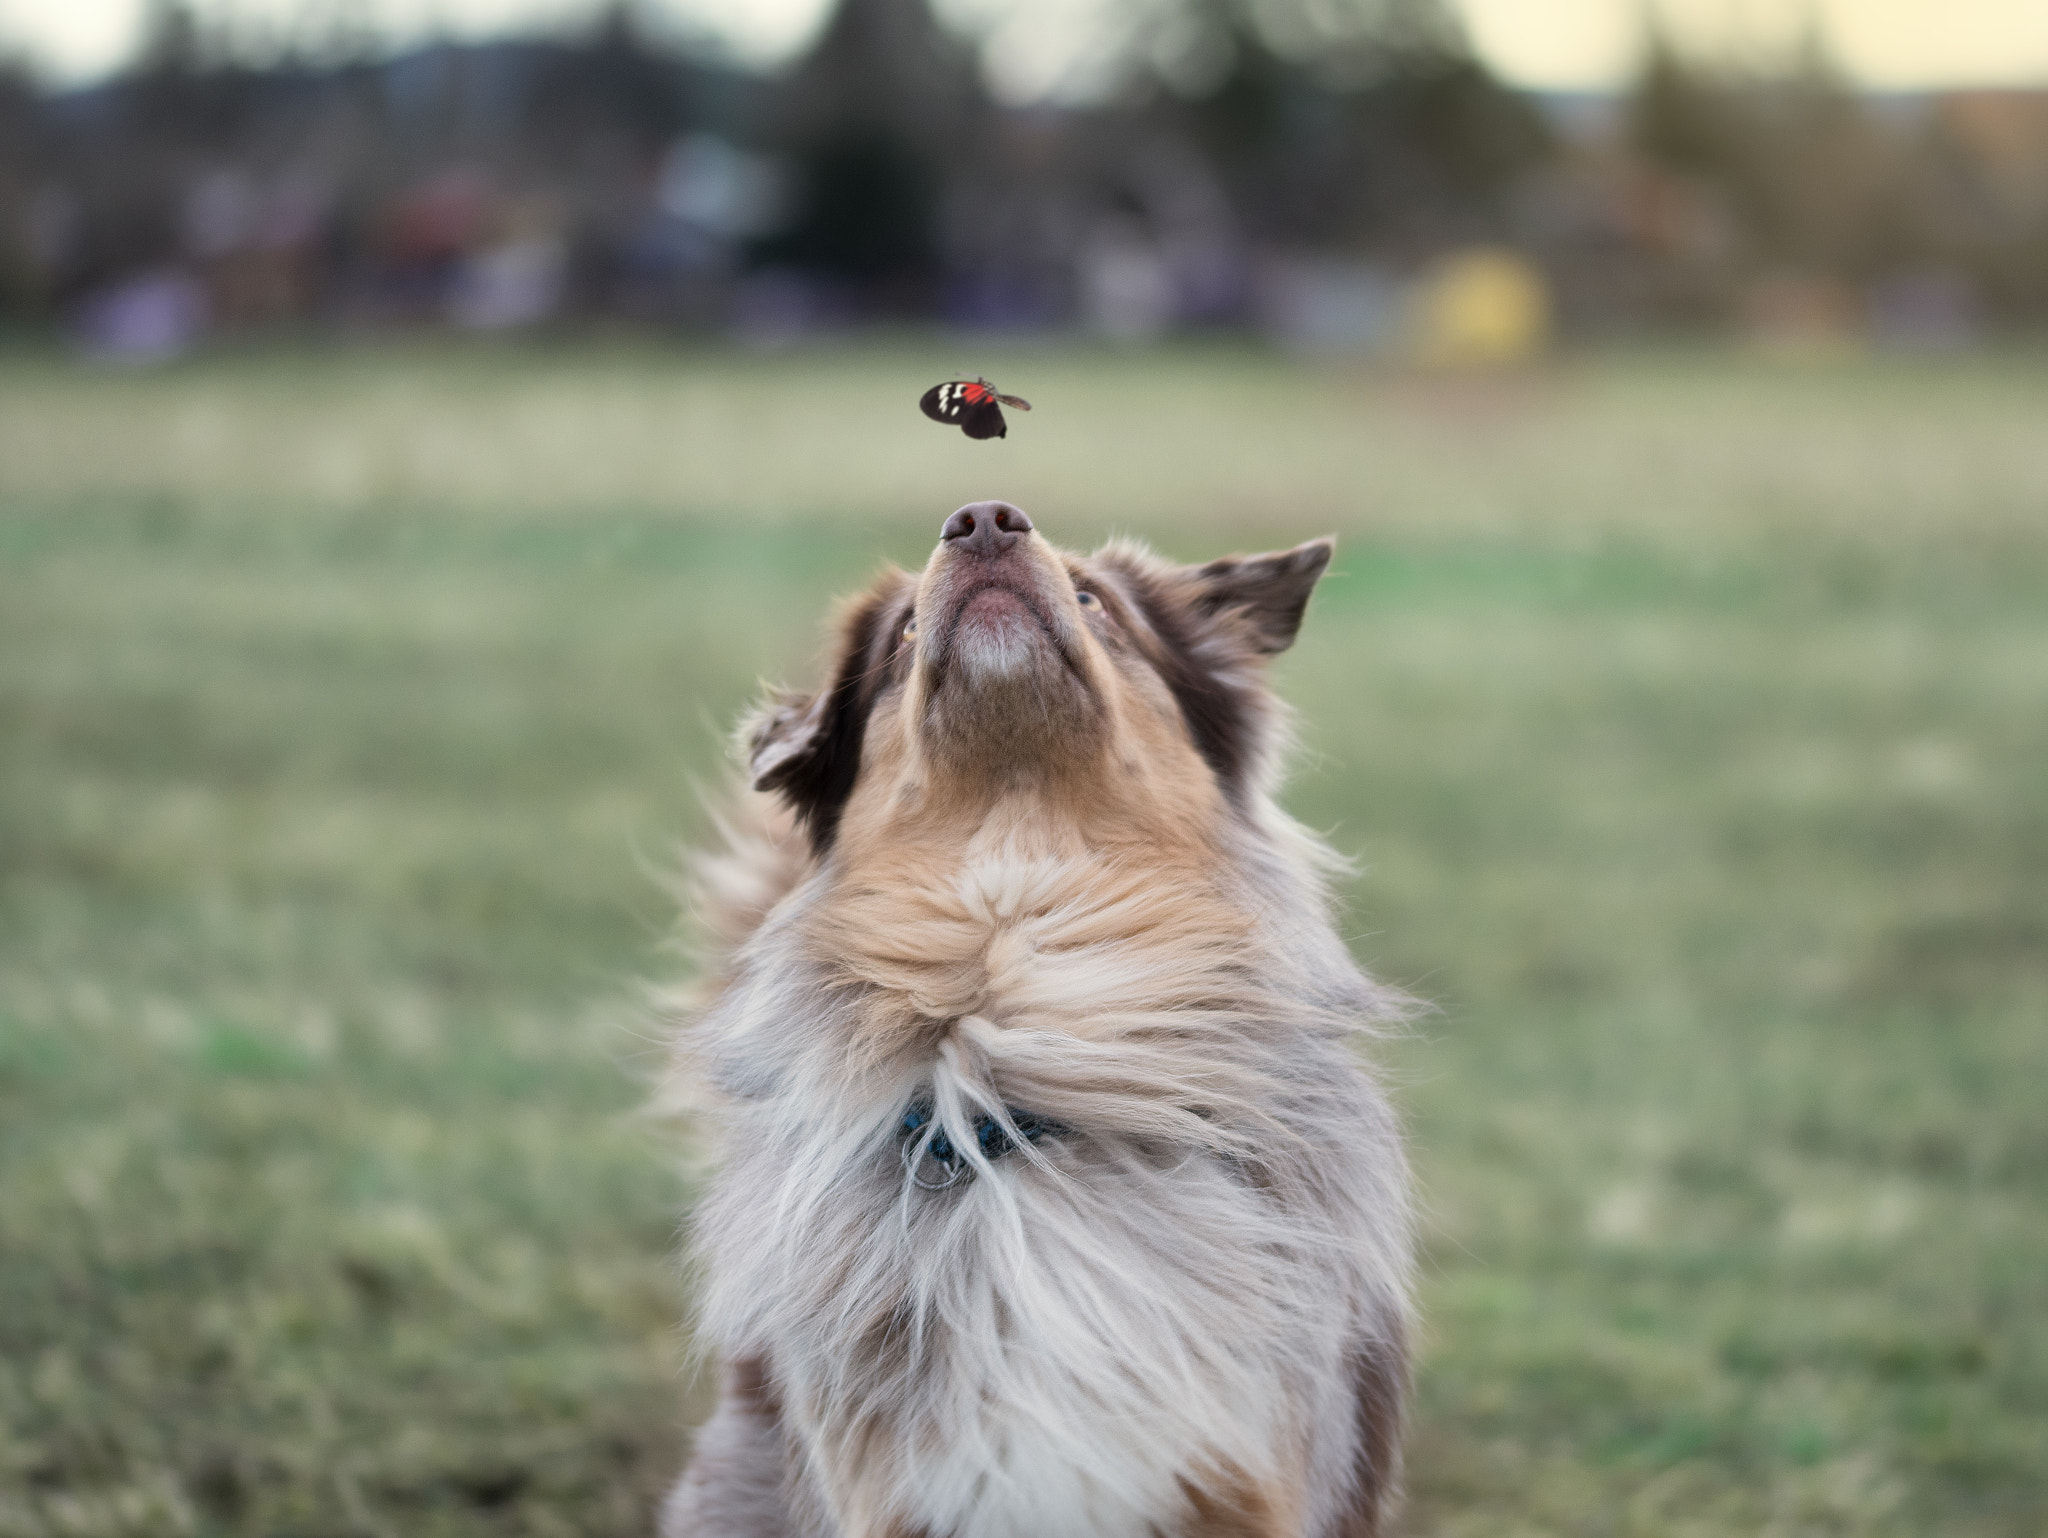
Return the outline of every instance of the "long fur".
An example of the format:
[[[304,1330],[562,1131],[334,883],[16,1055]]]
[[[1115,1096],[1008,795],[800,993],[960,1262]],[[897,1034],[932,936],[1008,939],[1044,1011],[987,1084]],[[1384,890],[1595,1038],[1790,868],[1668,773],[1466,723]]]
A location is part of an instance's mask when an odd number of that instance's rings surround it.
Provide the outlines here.
[[[1032,539],[1017,561],[1050,593],[1047,624],[1095,702],[1049,706],[1045,730],[1115,746],[981,794],[952,794],[953,758],[919,745],[941,718],[933,644],[895,639],[942,607],[945,545],[921,581],[888,576],[844,624],[833,683],[815,699],[774,702],[746,731],[757,783],[726,822],[727,849],[698,863],[697,907],[709,940],[703,983],[679,1005],[678,1079],[715,1129],[717,1172],[694,1217],[703,1343],[726,1365],[721,1403],[663,1517],[664,1538],[1027,1538],[1162,1534],[1375,1535],[1396,1485],[1410,1247],[1407,1180],[1395,1121],[1355,1048],[1401,1001],[1360,973],[1333,929],[1326,876],[1335,859],[1271,799],[1281,720],[1260,664],[1289,641],[1328,545],[1264,558],[1280,575],[1176,567],[1127,545],[1082,562]],[[916,1185],[898,1120],[912,1099],[926,1100],[968,1168],[943,1192]],[[1013,1132],[1014,1150],[992,1164],[972,1133],[983,1116]],[[1060,1135],[1030,1142],[1009,1119],[1019,1110],[1058,1124]],[[852,741],[856,761],[788,766]],[[785,792],[791,781],[840,795],[829,808]],[[1082,585],[1102,601],[1068,613]]]

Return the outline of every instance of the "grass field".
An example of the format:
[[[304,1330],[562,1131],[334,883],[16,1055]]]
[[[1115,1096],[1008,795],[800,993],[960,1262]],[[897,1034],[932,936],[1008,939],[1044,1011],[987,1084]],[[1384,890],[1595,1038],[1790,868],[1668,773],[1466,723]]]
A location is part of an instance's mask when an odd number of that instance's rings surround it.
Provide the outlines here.
[[[1408,1533],[1419,1535],[1941,1535],[2029,1538],[2048,1530],[2048,360],[2018,356],[1786,368],[1721,354],[1612,354],[1494,383],[1314,371],[1235,351],[975,357],[909,345],[760,356],[609,349],[251,353],[128,377],[0,358],[0,1536],[634,1534],[682,1454],[691,1398],[672,1249],[686,1198],[661,1129],[635,1113],[654,1057],[636,986],[675,971],[659,875],[701,823],[690,783],[718,776],[719,730],[761,677],[804,674],[823,604],[885,557],[916,564],[957,502],[1008,494],[1071,545],[1129,529],[1188,559],[1339,531],[1340,561],[1281,677],[1306,722],[1292,805],[1362,860],[1351,920],[1363,958],[1440,1006],[1386,1055],[1411,1121],[1430,1216]],[[915,416],[917,390],[965,360],[1039,403],[1004,444],[974,445]]]

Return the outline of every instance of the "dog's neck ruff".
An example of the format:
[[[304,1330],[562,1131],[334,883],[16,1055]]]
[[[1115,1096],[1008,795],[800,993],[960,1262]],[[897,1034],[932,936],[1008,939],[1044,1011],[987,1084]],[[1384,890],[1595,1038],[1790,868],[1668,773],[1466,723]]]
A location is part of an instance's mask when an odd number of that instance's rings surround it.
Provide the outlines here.
[[[1304,1488],[1299,1533],[1317,1533],[1352,1478],[1354,1412],[1338,1370],[1399,1291],[1398,1155],[1350,1050],[1351,1009],[1368,998],[1306,881],[1277,863],[1229,865],[1201,844],[1101,855],[1019,816],[916,865],[893,843],[868,851],[873,866],[832,865],[770,917],[700,1036],[714,1085],[732,1085],[725,1178],[699,1210],[708,1266],[706,1329],[730,1354],[763,1348],[772,1360],[793,1458],[840,1530],[1008,1538],[1200,1531],[1199,1515],[1270,1493],[1279,1512]]]

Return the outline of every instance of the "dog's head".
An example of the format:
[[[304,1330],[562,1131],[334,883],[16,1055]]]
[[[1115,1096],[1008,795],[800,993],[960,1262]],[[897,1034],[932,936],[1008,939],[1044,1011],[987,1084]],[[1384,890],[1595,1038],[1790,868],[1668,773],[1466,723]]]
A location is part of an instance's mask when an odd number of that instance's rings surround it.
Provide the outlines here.
[[[902,813],[928,818],[985,805],[1013,791],[1034,791],[1079,808],[1140,805],[1193,821],[1244,803],[1260,785],[1274,727],[1262,662],[1290,646],[1334,543],[1322,538],[1285,551],[1180,567],[1122,543],[1081,558],[1048,544],[1020,508],[984,501],[955,511],[920,576],[889,569],[844,614],[829,683],[813,695],[777,697],[747,725],[744,745],[754,786],[783,796],[823,852],[850,818],[880,827]]]

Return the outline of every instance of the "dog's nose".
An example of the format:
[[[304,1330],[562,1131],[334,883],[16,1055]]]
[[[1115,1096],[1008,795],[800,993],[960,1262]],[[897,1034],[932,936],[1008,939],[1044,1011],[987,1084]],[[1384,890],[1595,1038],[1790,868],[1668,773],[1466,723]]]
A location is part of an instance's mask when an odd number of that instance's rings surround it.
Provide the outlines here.
[[[1022,510],[1005,502],[989,501],[966,505],[954,512],[941,527],[942,542],[962,541],[964,549],[979,555],[991,555],[1007,551],[1020,536],[1033,528],[1032,522]]]

